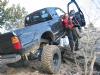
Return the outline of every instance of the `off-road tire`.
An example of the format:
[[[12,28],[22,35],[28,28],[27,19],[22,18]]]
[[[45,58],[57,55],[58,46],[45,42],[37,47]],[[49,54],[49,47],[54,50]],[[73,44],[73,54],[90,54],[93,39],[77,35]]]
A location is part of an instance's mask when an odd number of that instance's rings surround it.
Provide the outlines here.
[[[43,72],[52,74],[58,72],[60,68],[61,62],[61,53],[59,48],[55,45],[48,45],[44,47],[43,50],[41,58],[41,67],[43,71]]]

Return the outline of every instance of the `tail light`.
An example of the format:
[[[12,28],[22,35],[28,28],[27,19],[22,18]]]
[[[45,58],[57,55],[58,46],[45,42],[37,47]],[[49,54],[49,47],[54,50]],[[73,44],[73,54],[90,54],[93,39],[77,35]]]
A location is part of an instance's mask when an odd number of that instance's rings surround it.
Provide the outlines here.
[[[11,40],[13,44],[15,50],[17,50],[21,48],[21,45],[19,40],[16,36],[12,36],[14,37],[11,37]]]

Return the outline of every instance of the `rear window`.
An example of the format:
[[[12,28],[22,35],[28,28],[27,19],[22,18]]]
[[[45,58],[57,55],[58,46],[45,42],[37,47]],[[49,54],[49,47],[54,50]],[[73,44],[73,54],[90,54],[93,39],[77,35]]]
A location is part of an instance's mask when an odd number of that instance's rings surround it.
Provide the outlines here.
[[[25,21],[25,26],[27,26],[39,23],[46,21],[53,19],[52,18],[48,12],[46,11],[48,10],[39,10],[41,11],[36,11],[36,12],[29,14],[31,15],[26,16]]]

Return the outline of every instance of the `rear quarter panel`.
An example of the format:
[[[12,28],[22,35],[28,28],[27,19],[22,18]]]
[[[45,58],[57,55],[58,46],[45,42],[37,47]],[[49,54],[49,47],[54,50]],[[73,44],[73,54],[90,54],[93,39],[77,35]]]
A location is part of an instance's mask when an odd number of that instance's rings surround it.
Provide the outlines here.
[[[51,31],[51,29],[48,23],[49,22],[44,22],[37,24],[25,27],[26,28],[19,29],[15,31],[14,32],[20,40],[23,50],[24,49],[30,46],[33,47],[31,46],[35,46],[31,49],[35,50],[39,48],[41,35],[45,32],[47,31]]]

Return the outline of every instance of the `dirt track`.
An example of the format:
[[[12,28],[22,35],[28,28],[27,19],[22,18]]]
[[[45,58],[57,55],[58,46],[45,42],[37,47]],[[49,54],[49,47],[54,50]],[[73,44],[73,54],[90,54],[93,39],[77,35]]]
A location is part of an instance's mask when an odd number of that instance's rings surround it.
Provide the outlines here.
[[[41,65],[39,61],[35,62],[31,62],[33,61],[29,62],[32,63],[28,66],[30,67],[25,67],[15,68],[9,67],[6,73],[0,74],[1,75],[51,75],[51,74],[50,74],[42,73],[41,69]],[[54,74],[52,74],[53,75],[63,75],[65,73],[72,74],[70,73],[71,71],[74,72],[77,70],[74,66],[73,68],[70,66],[66,65],[66,63],[62,63],[61,66],[60,71],[58,73]]]

